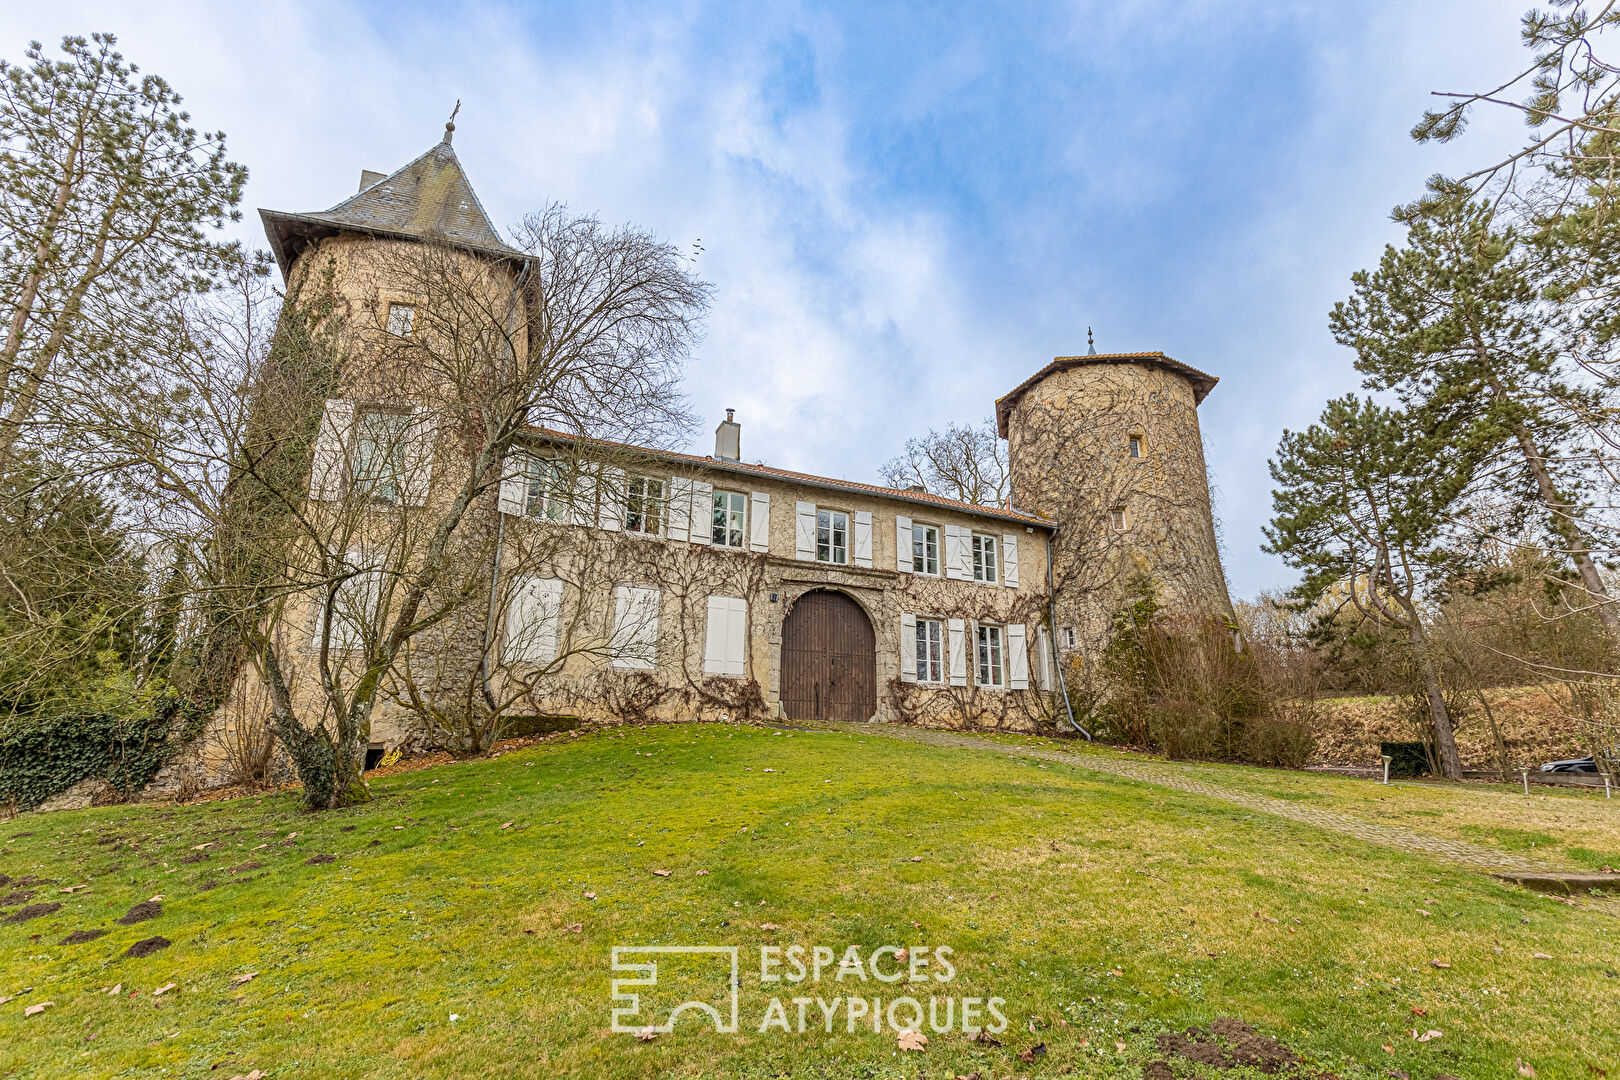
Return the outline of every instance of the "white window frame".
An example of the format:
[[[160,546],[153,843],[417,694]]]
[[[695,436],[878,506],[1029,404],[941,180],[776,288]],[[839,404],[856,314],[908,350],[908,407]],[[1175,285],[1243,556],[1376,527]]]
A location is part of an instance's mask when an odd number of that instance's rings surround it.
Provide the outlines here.
[[[941,552],[940,546],[941,538],[940,529],[936,526],[913,521],[912,526],[912,543],[911,552],[912,572],[937,577],[941,574],[940,558]],[[932,562],[930,567],[928,556],[928,542],[931,535],[932,542]],[[922,548],[922,553],[919,558],[919,544]]]
[[[349,459],[351,485],[365,494],[372,501],[395,504],[401,502],[405,493],[407,442],[412,430],[412,414],[407,410],[372,406],[356,408],[353,444]],[[387,442],[382,444],[368,424],[379,418],[386,418],[388,422]],[[366,454],[368,444],[374,453]]]
[[[1006,632],[1000,624],[975,624],[974,635],[974,669],[976,685],[989,689],[1007,689]]]
[[[1134,460],[1142,460],[1145,456],[1145,443],[1144,436],[1139,433],[1131,433],[1128,437],[1128,453],[1130,458]]]
[[[729,550],[744,550],[748,545],[747,512],[749,497],[746,493],[715,488],[712,493],[710,524],[711,541],[714,546]]]
[[[663,536],[668,502],[669,483],[665,478],[642,475],[630,475],[625,482],[623,527],[625,532],[654,537]],[[655,484],[657,488],[656,495],[652,489]]]
[[[946,643],[944,619],[919,616],[915,622],[915,666],[916,678],[919,683],[944,685],[947,675],[945,649]]]
[[[560,521],[567,517],[567,499],[558,497],[569,490],[567,479],[568,465],[559,459],[530,454],[526,456],[524,471],[524,516],[541,520]]]
[[[995,585],[999,582],[1000,568],[1000,541],[994,535],[973,533],[970,540],[973,581]]]
[[[1067,651],[1075,650],[1077,641],[1076,630],[1073,626],[1065,626],[1060,628],[1059,635],[1060,646]]]
[[[387,305],[386,318],[386,329],[388,334],[398,337],[409,337],[413,330],[416,305],[402,302],[391,302]]]
[[[1129,530],[1130,526],[1129,516],[1125,507],[1115,507],[1110,509],[1110,524],[1113,531],[1122,533]]]
[[[817,507],[816,516],[815,561],[836,565],[850,565],[850,515],[843,511]],[[835,541],[841,529],[842,547]],[[824,548],[827,554],[823,556]],[[841,551],[842,557],[837,557]]]

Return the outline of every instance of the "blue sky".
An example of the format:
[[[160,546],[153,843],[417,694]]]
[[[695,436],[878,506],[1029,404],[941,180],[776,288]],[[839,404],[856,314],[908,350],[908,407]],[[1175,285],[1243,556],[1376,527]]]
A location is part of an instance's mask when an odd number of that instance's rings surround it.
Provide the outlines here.
[[[251,5],[61,0],[0,10],[0,57],[20,58],[28,40],[111,29],[129,57],[175,84],[200,127],[223,129],[252,174],[242,235],[262,245],[253,208],[324,209],[353,191],[361,169],[394,170],[436,141],[453,101],[462,100],[455,147],[498,227],[551,200],[644,226],[684,246],[702,238],[701,272],[717,286],[707,337],[689,371],[688,390],[705,425],[692,444],[705,452],[725,407],[738,409],[745,458],[866,481],[915,432],[991,415],[993,401],[1053,356],[1084,350],[1088,324],[1101,351],[1160,350],[1222,378],[1201,415],[1234,596],[1290,584],[1290,571],[1258,548],[1271,503],[1266,461],[1283,429],[1311,423],[1326,400],[1357,385],[1349,357],[1327,334],[1326,311],[1396,233],[1387,216],[1437,172],[1455,173],[1520,140],[1515,121],[1486,117],[1460,145],[1419,147],[1406,134],[1436,89],[1478,88],[1522,61],[1516,25],[1525,0],[1348,0],[1342,3],[1163,0],[1029,4],[396,3],[268,2]]]

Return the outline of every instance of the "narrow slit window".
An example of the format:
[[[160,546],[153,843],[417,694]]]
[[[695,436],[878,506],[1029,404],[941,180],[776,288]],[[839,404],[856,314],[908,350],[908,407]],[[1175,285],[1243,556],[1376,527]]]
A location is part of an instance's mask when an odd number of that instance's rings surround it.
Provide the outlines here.
[[[1129,438],[1129,451],[1131,459],[1140,459],[1144,456],[1143,449],[1143,437],[1138,434],[1132,434]]]
[[[1129,525],[1125,508],[1115,508],[1110,511],[1111,526],[1114,530],[1120,532],[1126,531]]]

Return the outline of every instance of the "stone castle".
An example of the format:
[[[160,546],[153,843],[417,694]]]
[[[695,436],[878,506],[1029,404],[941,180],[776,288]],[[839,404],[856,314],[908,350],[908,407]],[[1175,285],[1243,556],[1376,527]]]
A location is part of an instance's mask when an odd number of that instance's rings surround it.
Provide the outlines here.
[[[709,455],[603,443],[602,453],[553,431],[529,429],[507,462],[498,497],[485,510],[494,554],[479,566],[490,609],[437,637],[439,653],[415,661],[433,669],[431,694],[465,685],[514,715],[737,719],[755,717],[897,721],[1027,731],[1067,727],[1066,677],[1096,655],[1119,604],[1150,581],[1160,602],[1226,617],[1231,606],[1219,558],[1196,409],[1217,379],[1159,353],[1092,354],[1056,357],[996,403],[996,418],[1011,455],[1010,505],[974,505],[927,493],[793,472],[741,460],[741,425],[728,410]],[[387,341],[411,336],[423,297],[388,267],[389,254],[431,242],[501,274],[521,275],[524,260],[492,226],[459,164],[447,133],[443,141],[393,174],[363,172],[359,191],[327,211],[260,214],[285,279],[325,272],[349,320]],[[358,384],[326,402],[313,450],[309,494],[312,505],[336,506],[366,483],[376,499],[380,459],[396,462],[379,514],[432,506],[442,479],[455,471],[432,411]],[[308,635],[308,670],[342,657],[387,591],[380,576],[322,615],[316,603],[296,632]],[[373,749],[423,739],[421,709],[397,691],[373,719]],[[403,443],[398,455],[379,454],[379,431]],[[319,697],[318,681],[306,671],[300,695]]]

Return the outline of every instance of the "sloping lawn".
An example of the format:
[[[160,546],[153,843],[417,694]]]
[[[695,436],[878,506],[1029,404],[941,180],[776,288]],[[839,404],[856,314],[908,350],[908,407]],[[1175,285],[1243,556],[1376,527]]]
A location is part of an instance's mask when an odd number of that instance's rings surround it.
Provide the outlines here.
[[[852,733],[677,725],[566,736],[483,762],[432,768],[373,781],[374,802],[342,813],[302,813],[291,794],[181,807],[111,807],[0,824],[3,910],[59,902],[60,910],[0,927],[0,1077],[949,1077],[1195,1075],[1156,1035],[1231,1016],[1304,1057],[1307,1075],[1514,1077],[1520,1058],[1542,1078],[1620,1076],[1620,920],[1603,903],[1566,904],[1467,872],[1215,801],[1078,768]],[[673,1032],[646,1041],[611,1030],[612,948],[645,945],[739,946],[738,1032],[684,1012]],[[671,1007],[696,996],[726,1011],[726,953],[659,957],[661,979],[624,1026],[664,1022]],[[761,981],[761,946],[859,947],[862,977],[824,957],[819,981]],[[951,1031],[902,1052],[886,1011],[896,997],[953,1010]],[[1219,781],[1345,802],[1350,780],[1219,768]],[[1474,790],[1485,827],[1504,827],[1524,798]],[[1404,810],[1429,799],[1451,829],[1456,793],[1415,786],[1400,790]],[[968,998],[997,1042],[973,1041],[961,1028]],[[128,926],[115,920],[156,895],[162,914]],[[173,943],[141,959],[122,954],[155,935]]]

